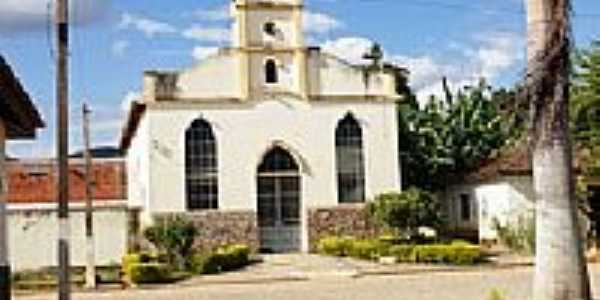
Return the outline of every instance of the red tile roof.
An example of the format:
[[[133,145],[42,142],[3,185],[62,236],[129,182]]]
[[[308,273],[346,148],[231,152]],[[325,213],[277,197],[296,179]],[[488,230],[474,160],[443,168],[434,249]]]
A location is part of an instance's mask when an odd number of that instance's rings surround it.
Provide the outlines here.
[[[14,204],[50,203],[56,202],[57,190],[57,169],[55,161],[13,161],[7,163],[8,191],[8,202]],[[95,184],[93,188],[93,200],[97,202],[122,201],[126,199],[126,192],[127,186],[125,162],[120,160],[96,160],[92,165],[93,180]],[[69,187],[70,202],[83,202],[85,198],[85,168],[82,160],[70,160]]]
[[[489,158],[480,164],[479,168],[463,177],[463,182],[471,183],[492,180],[503,175],[532,175],[532,161],[531,152],[526,142],[521,142],[500,152],[497,156]],[[584,148],[576,148],[573,153],[573,165],[574,171],[579,172],[586,164],[590,156],[589,150]]]

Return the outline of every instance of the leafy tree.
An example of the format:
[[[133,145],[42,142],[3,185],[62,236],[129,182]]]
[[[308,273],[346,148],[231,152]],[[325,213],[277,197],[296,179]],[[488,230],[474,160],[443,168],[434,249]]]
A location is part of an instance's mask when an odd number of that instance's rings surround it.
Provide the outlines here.
[[[493,100],[503,96],[506,102],[512,99],[508,92],[495,91],[482,80],[479,84],[473,87],[466,87],[454,94],[446,87],[446,96],[442,99],[432,96],[427,104],[421,108],[418,104],[415,96],[409,93],[408,101],[399,107],[399,146],[403,162],[403,174],[405,186],[416,186],[433,191],[441,189],[448,184],[448,175],[468,172],[478,167],[480,163],[506,144],[512,138],[518,135],[518,131],[514,128],[515,121],[508,121],[515,116],[508,114],[503,114],[499,107],[501,102]]]
[[[573,136],[580,145],[587,147],[596,147],[600,145],[600,40],[592,43],[589,48],[583,49],[577,52],[574,56],[573,83],[571,88],[572,98],[570,105],[570,114]]]
[[[181,217],[173,217],[175,218],[157,221],[156,225],[146,228],[144,231],[145,238],[155,246],[157,250],[167,255],[169,263],[175,265],[180,269],[184,269],[185,267],[186,258],[191,254],[195,238],[198,233],[197,229],[192,222]]]
[[[411,188],[401,193],[385,193],[377,196],[374,201],[368,204],[367,209],[370,216],[377,222],[399,233],[412,237],[416,235],[419,227],[428,227],[440,230],[444,222],[440,202],[432,193],[420,190],[416,188]]]

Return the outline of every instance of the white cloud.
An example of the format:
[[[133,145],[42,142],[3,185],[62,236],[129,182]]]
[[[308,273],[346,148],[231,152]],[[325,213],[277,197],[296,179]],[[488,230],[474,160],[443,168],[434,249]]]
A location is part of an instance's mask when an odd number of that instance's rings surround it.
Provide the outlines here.
[[[440,57],[429,55],[410,56],[399,54],[387,54],[385,59],[407,68],[410,72],[409,83],[421,101],[428,99],[430,95],[443,95],[442,78],[446,77],[452,90],[475,84],[482,76],[492,83],[503,75],[515,68],[524,59],[524,38],[516,34],[508,32],[494,32],[475,37],[473,44],[458,43],[454,42],[448,45],[448,49],[459,50],[457,54],[450,57]],[[344,37],[339,39],[325,42],[322,46],[323,51],[333,54],[353,64],[366,63],[362,57],[370,48],[374,42],[366,38],[358,37]]]
[[[114,42],[111,48],[111,50],[112,54],[118,57],[122,57],[128,49],[130,45],[130,44],[128,41],[124,40],[118,40]]]
[[[135,15],[128,13],[122,13],[121,20],[118,26],[119,29],[133,29],[138,30],[144,33],[147,37],[151,38],[159,34],[167,34],[174,33],[177,31],[175,27],[167,23],[162,22],[154,20],[141,16]]]
[[[136,91],[128,91],[123,98],[121,102],[121,111],[125,113],[129,111],[131,104],[132,103],[140,100],[142,96],[140,92]]]
[[[0,31],[8,33],[45,30],[49,21],[53,16],[55,11],[53,7],[49,5],[49,0],[0,0]],[[111,5],[111,0],[79,0],[75,1],[70,1],[71,22],[77,25],[84,25],[98,21],[104,18],[110,9]]]
[[[357,37],[345,37],[335,40],[328,41],[322,44],[323,51],[334,55],[350,63],[354,64],[358,64],[365,63],[363,56],[372,46],[373,42],[367,38]]]
[[[303,20],[305,32],[309,33],[322,34],[327,33],[334,30],[339,29],[344,27],[343,23],[331,16],[323,13],[307,11],[304,14],[304,20]]]
[[[488,78],[493,78],[499,73],[524,59],[525,55],[525,45],[524,38],[512,33],[497,32],[479,38],[482,42],[483,46],[475,51],[476,55],[475,60],[480,66],[480,76]]]
[[[188,39],[190,39],[205,42],[225,42],[229,41],[231,37],[229,29],[223,28],[219,28],[203,27],[198,25],[194,25],[183,31],[182,36]]]
[[[192,54],[192,55],[194,59],[199,61],[204,59],[212,55],[217,53],[219,49],[218,47],[202,47],[198,46],[193,49]]]
[[[231,18],[230,14],[229,7],[228,5],[213,9],[200,9],[196,10],[193,14],[196,18],[207,21],[223,21],[227,20]]]

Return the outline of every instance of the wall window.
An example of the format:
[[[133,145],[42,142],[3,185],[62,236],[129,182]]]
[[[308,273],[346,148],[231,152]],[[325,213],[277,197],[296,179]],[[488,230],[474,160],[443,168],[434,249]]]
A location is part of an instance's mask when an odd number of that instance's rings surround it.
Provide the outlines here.
[[[461,220],[464,221],[470,221],[472,216],[471,213],[471,199],[469,194],[462,194],[461,193],[459,202],[460,201],[459,205],[460,205]]]
[[[218,174],[216,141],[214,135],[211,125],[203,119],[198,119],[192,123],[186,132],[185,161],[187,210],[218,209]]]
[[[279,78],[278,77],[278,73],[276,61],[273,59],[268,59],[265,64],[265,82],[269,84],[273,84],[278,82]]]
[[[363,148],[362,131],[361,127],[357,120],[350,114],[349,114],[338,123],[335,134],[336,157],[337,169],[338,191],[338,199],[339,203],[353,203],[365,201],[365,180],[364,169]]]
[[[263,30],[266,35],[274,37],[276,34],[276,26],[274,22],[268,22],[263,25]]]

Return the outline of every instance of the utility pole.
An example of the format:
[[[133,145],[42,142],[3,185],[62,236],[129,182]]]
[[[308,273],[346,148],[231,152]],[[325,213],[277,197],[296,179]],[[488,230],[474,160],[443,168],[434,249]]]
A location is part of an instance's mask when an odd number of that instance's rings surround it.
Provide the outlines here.
[[[93,228],[93,210],[92,199],[93,195],[92,190],[93,182],[92,175],[92,159],[90,151],[90,130],[89,126],[90,120],[89,116],[91,112],[86,104],[84,103],[82,108],[83,122],[82,121],[83,129],[84,154],[85,164],[85,180],[86,184],[85,195],[86,199],[85,222],[86,246],[86,288],[91,289],[96,289],[95,254]]]
[[[57,120],[57,145],[58,167],[58,219],[59,225],[58,248],[58,256],[59,300],[70,300],[70,284],[69,267],[70,263],[69,246],[70,233],[69,214],[69,188],[68,175],[69,171],[68,152],[68,116],[69,112],[68,95],[69,91],[68,80],[68,50],[69,36],[68,13],[68,0],[56,0],[57,5],[56,10],[56,30],[58,54],[57,61],[57,111],[58,115]]]
[[[591,300],[588,272],[583,250],[577,202],[574,192],[572,153],[569,125],[570,57],[571,43],[570,18],[570,0],[527,0],[528,58],[527,89],[531,104],[531,139],[533,151],[533,176],[536,211],[536,256],[533,295],[533,300]]]

